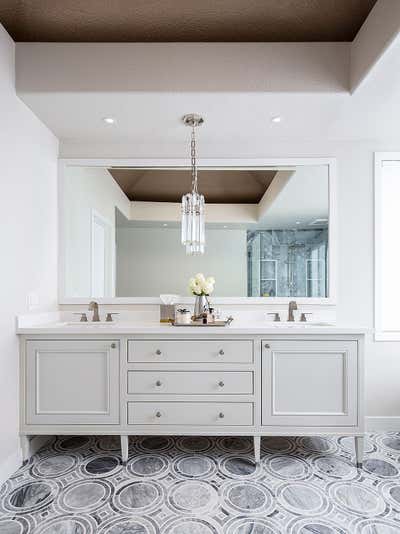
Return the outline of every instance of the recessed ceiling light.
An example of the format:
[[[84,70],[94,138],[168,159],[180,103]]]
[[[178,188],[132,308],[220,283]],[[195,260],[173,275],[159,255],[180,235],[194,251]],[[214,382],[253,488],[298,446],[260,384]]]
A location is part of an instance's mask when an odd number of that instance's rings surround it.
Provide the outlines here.
[[[107,124],[113,124],[115,123],[115,119],[111,117],[107,117],[103,118],[103,121]]]
[[[271,122],[276,123],[280,123],[282,119],[281,118],[280,116],[275,116],[271,118]]]
[[[167,227],[169,225],[167,223],[163,223],[163,227]]]

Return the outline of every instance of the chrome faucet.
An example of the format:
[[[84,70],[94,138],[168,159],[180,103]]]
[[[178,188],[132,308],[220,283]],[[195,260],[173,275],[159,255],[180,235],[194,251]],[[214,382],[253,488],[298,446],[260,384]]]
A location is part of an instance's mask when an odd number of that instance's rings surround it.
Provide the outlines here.
[[[98,302],[92,301],[89,303],[88,309],[89,311],[93,311],[93,316],[92,321],[95,322],[100,322]]]
[[[294,322],[294,318],[293,311],[298,309],[296,301],[291,301],[289,302],[288,311],[288,317],[287,321],[290,322]]]

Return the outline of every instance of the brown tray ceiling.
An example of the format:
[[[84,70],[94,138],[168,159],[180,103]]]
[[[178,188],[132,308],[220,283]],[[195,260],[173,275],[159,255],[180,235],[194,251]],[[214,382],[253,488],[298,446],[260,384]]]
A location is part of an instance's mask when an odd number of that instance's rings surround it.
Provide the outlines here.
[[[0,20],[15,41],[62,42],[246,42],[352,41],[377,0],[201,0],[115,0],[111,1],[91,0],[1,0],[0,5]]]

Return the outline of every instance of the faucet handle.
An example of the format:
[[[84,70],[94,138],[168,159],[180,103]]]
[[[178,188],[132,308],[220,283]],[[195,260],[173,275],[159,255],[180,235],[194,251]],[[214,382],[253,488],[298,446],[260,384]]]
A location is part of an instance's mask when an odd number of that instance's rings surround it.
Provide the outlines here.
[[[86,322],[88,321],[87,316],[85,312],[76,312],[72,313],[75,315],[79,315],[81,316],[80,318],[80,322]]]
[[[305,322],[307,321],[307,317],[305,316],[309,315],[312,315],[312,312],[304,312],[306,313],[302,312],[300,318],[300,322]]]
[[[280,322],[281,319],[280,318],[279,312],[268,312],[267,315],[273,315],[274,317],[273,321],[276,322]]]
[[[112,316],[115,315],[119,315],[119,313],[117,312],[107,312],[105,321],[108,322],[113,322],[113,320]]]

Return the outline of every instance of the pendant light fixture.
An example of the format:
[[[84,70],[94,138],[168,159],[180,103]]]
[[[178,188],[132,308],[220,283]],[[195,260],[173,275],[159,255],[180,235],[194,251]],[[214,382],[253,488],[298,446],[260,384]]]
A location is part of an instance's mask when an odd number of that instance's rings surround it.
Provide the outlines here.
[[[191,165],[192,191],[182,196],[182,212],[181,239],[182,243],[186,248],[186,254],[190,255],[203,254],[205,249],[205,239],[204,196],[198,192],[198,182],[196,156],[196,142],[195,129],[205,121],[201,116],[194,114],[187,114],[183,118],[184,125],[192,127],[190,149]]]

